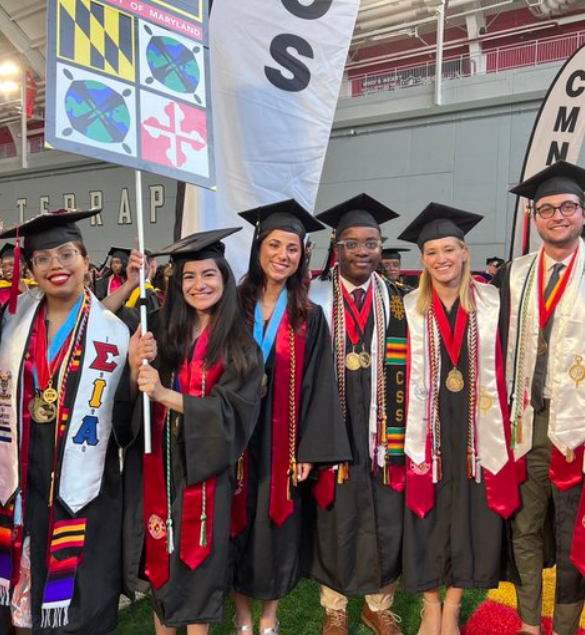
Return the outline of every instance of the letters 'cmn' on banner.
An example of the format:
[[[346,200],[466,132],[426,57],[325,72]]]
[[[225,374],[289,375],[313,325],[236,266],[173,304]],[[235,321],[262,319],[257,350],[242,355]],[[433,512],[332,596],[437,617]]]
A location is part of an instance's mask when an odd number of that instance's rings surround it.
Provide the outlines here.
[[[209,52],[207,40],[207,0],[50,0],[48,8],[47,94],[46,107],[46,142],[50,147],[208,187],[215,185],[209,82]]]

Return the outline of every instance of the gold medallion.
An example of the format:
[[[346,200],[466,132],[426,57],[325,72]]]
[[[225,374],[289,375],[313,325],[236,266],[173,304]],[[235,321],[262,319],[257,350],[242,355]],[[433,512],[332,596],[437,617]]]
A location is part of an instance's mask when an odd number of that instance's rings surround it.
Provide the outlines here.
[[[480,391],[479,400],[479,407],[483,414],[485,416],[491,408],[493,404],[493,400],[488,394],[485,387],[481,387]]]
[[[545,338],[543,329],[540,329],[539,331],[537,347],[537,354],[540,356],[544,355],[547,351],[548,347],[548,344]]]
[[[345,364],[348,370],[355,371],[361,369],[360,357],[355,351],[347,354],[345,360]]]
[[[454,392],[459,392],[463,389],[465,384],[462,373],[456,368],[454,368],[449,371],[446,381],[446,386],[449,391]]]
[[[575,356],[575,363],[570,367],[569,371],[569,375],[573,381],[575,381],[577,389],[580,383],[585,379],[585,366],[582,362],[582,356]]]
[[[30,415],[35,422],[41,424],[50,423],[55,420],[57,412],[57,408],[55,403],[48,403],[44,401],[43,396],[38,392],[30,401],[28,406]]]
[[[370,368],[371,364],[371,357],[369,353],[365,351],[362,351],[359,355],[359,360],[360,366],[362,369],[366,369]]]
[[[56,402],[58,397],[58,393],[50,384],[43,392],[43,398],[45,402],[51,404]]]

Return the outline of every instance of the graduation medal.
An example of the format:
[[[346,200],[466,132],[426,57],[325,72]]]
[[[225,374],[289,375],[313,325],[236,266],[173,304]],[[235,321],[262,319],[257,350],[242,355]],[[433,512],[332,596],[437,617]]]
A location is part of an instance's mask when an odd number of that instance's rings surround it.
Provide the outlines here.
[[[351,371],[358,371],[361,367],[360,357],[354,350],[346,355],[345,362],[346,368]]]
[[[55,401],[51,402],[45,401],[42,393],[37,392],[33,398],[30,401],[28,406],[29,412],[32,418],[36,423],[43,424],[51,423],[55,420],[57,412],[57,406]]]
[[[359,355],[359,360],[360,366],[362,369],[366,369],[370,368],[371,364],[371,357],[369,353],[365,351],[362,351]]]
[[[58,397],[58,392],[52,386],[52,382],[49,382],[48,387],[44,390],[42,394],[44,401],[48,404],[53,404],[57,401]]]
[[[465,384],[463,376],[461,372],[456,368],[454,368],[449,371],[446,381],[446,386],[448,390],[455,393],[459,392],[463,390]]]
[[[538,341],[537,346],[537,356],[541,356],[547,353],[548,345],[546,339],[544,335],[544,329],[539,329]]]
[[[585,366],[582,362],[582,356],[575,356],[575,363],[570,367],[569,371],[569,375],[573,381],[575,381],[577,389],[580,383],[585,379]]]

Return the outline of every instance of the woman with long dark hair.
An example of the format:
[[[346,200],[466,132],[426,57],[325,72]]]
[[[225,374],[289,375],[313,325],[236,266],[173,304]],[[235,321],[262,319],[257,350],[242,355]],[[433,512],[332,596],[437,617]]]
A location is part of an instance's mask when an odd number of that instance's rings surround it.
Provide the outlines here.
[[[44,213],[6,232],[2,235],[24,237],[22,250],[38,286],[24,294],[2,316],[2,340],[0,346],[0,466],[0,604],[10,607],[12,622],[19,634],[38,633],[45,635],[103,635],[116,629],[121,582],[122,532],[122,485],[117,444],[129,440],[130,418],[120,417],[114,407],[115,392],[123,378],[129,343],[128,328],[102,305],[84,285],[90,261],[77,222],[99,212],[61,212]],[[146,341],[143,352],[146,357],[151,346]]]
[[[259,351],[248,330],[239,307],[233,274],[224,256],[224,246],[221,239],[237,230],[217,230],[193,235],[163,250],[160,255],[171,255],[174,265],[164,306],[152,322],[158,357],[152,367],[131,363],[132,377],[140,391],[148,394],[152,402],[151,417],[152,453],[144,455],[139,434],[126,455],[125,581],[128,594],[134,595],[139,577],[149,581],[152,594],[157,635],[174,634],[177,627],[186,626],[188,635],[202,635],[208,632],[208,624],[221,621],[225,595],[230,590],[229,561],[230,510],[235,481],[234,467],[252,433],[258,415],[262,363]],[[139,429],[142,408],[138,405],[135,414],[135,431]],[[141,347],[147,345],[153,335],[147,334],[141,339]]]
[[[347,436],[341,417],[328,329],[322,310],[308,300],[309,279],[304,241],[307,232],[321,229],[322,225],[292,199],[239,214],[256,226],[249,270],[239,287],[239,294],[247,322],[262,350],[265,363],[262,406],[257,427],[247,451],[240,462],[238,492],[234,498],[232,533],[237,554],[234,581],[236,613],[235,624],[237,632],[253,632],[251,599],[262,600],[260,634],[278,634],[277,606],[279,600],[287,595],[299,581],[302,525],[302,487],[314,466],[334,464],[350,458]]]
[[[407,469],[402,582],[408,592],[424,592],[424,610],[419,635],[453,635],[459,632],[458,619],[464,588],[494,588],[505,575],[506,537],[505,521],[520,504],[511,447],[510,428],[498,330],[500,302],[497,289],[474,281],[470,272],[470,252],[464,240],[465,234],[481,220],[481,216],[432,202],[398,238],[419,245],[423,269],[419,287],[404,297],[408,328],[408,390],[405,450],[407,457]],[[439,595],[439,586],[447,586],[442,606]]]

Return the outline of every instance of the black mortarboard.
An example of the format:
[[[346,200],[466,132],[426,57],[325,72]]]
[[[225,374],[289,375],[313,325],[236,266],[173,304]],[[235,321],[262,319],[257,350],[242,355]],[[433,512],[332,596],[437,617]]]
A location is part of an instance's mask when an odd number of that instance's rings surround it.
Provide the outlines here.
[[[577,196],[582,200],[584,198],[585,182],[585,169],[571,163],[564,161],[558,161],[529,178],[525,180],[513,188],[509,190],[512,193],[533,201],[535,203],[543,197],[561,194],[573,194]]]
[[[417,244],[421,250],[425,242],[448,237],[455,237],[463,240],[466,234],[484,218],[480,215],[471,213],[438,203],[431,202],[408,226],[398,237],[398,239]]]
[[[241,228],[237,227],[198,232],[185,237],[174,243],[152,253],[152,257],[167,255],[171,257],[172,261],[176,263],[184,261],[193,261],[213,258],[224,257],[225,251],[225,245],[220,241],[229,236],[241,230]]]
[[[388,260],[394,259],[401,260],[401,252],[407,252],[412,251],[407,248],[403,248],[387,247],[382,250],[382,259],[390,259]]]
[[[486,265],[495,264],[499,266],[501,266],[505,261],[501,258],[494,256],[486,259]]]
[[[316,215],[319,220],[336,230],[338,237],[344,231],[351,227],[372,227],[380,230],[380,225],[400,216],[385,205],[376,200],[367,194],[363,193],[336,205]]]
[[[251,224],[257,226],[256,236],[272,230],[280,230],[296,234],[304,238],[306,233],[318,231],[325,228],[319,221],[294,199],[289,199],[279,202],[262,206],[241,212],[238,215]]]
[[[127,263],[129,259],[132,250],[129,248],[117,246],[112,246],[107,255],[112,258],[116,258],[122,261]]]
[[[14,257],[15,245],[11,243],[5,243],[1,249],[0,247],[0,260],[7,258]]]
[[[30,258],[36,250],[54,248],[69,242],[83,241],[82,235],[76,223],[99,213],[102,208],[95,208],[87,211],[77,211],[59,210],[38,215],[33,218],[0,233],[0,238],[24,237],[23,251],[26,258]]]

